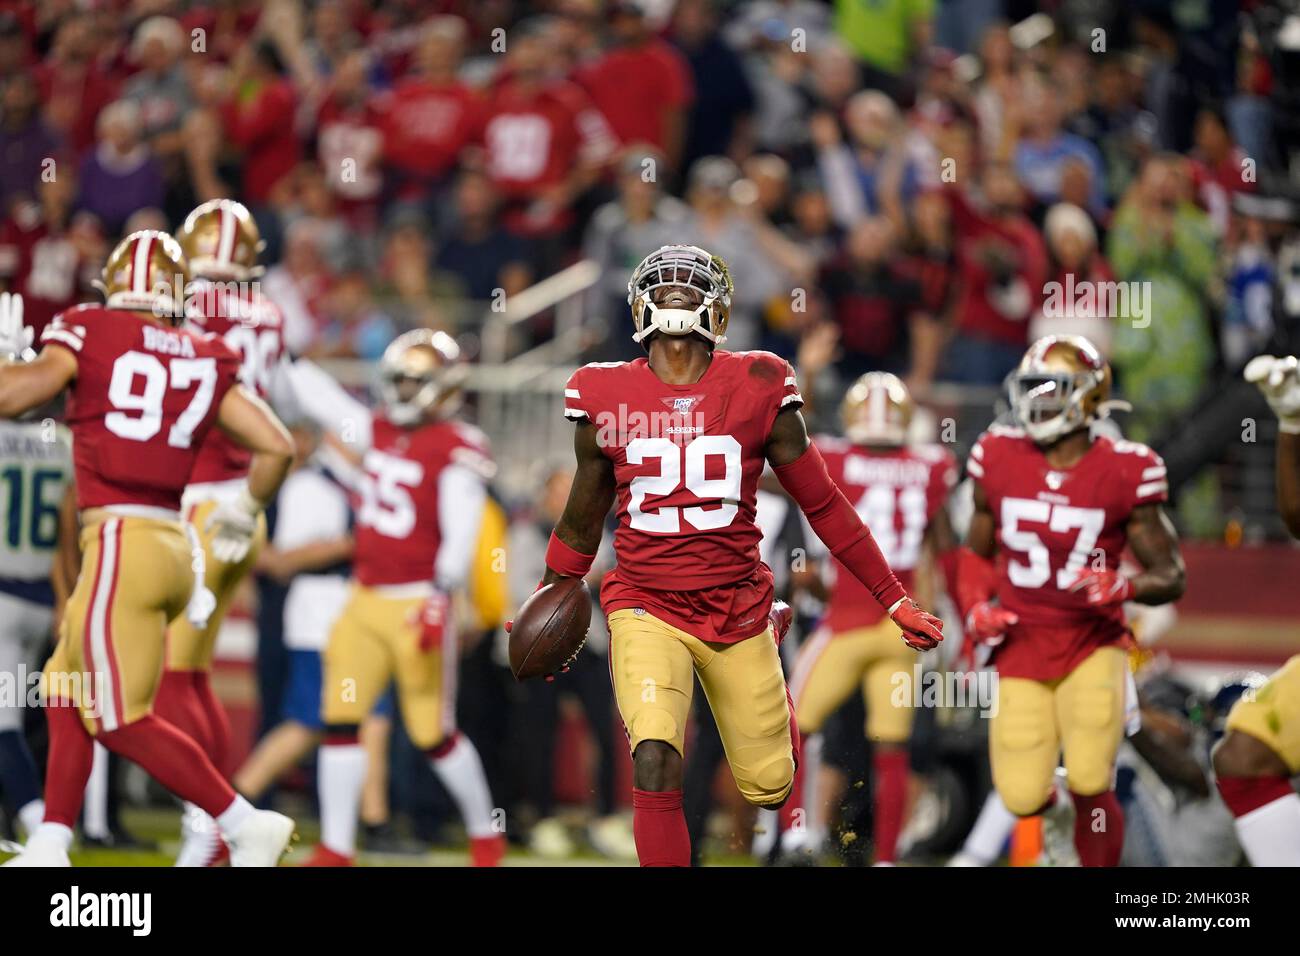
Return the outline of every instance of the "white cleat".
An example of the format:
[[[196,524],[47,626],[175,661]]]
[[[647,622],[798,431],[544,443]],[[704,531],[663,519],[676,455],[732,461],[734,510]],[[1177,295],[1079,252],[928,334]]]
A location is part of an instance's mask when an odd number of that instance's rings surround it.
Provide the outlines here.
[[[0,865],[6,867],[70,867],[71,863],[67,851],[58,841],[54,841],[36,834],[27,843],[16,856]]]
[[[195,805],[186,803],[182,817],[182,841],[175,865],[179,867],[207,867],[218,855],[221,848],[221,838],[215,821]]]
[[[983,867],[987,865],[975,856],[962,850],[949,859],[946,865],[948,867]]]
[[[266,810],[256,810],[245,819],[235,832],[225,839],[230,849],[231,867],[274,867],[287,849],[295,829],[294,821],[285,815]]]

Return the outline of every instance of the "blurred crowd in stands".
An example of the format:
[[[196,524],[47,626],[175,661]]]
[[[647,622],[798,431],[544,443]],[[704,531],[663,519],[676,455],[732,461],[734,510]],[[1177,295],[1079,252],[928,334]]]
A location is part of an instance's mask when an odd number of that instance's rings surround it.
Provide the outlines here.
[[[738,288],[730,344],[796,353],[848,376],[872,367],[904,373],[910,382],[999,383],[1034,335],[1063,325],[1091,335],[1111,357],[1144,432],[1189,407],[1215,368],[1238,366],[1273,334],[1276,287],[1294,267],[1292,208],[1268,190],[1295,145],[1285,86],[1286,32],[1271,6],[1219,2],[944,0],[719,3],[708,0],[555,0],[539,3],[390,0],[97,0],[0,1],[0,280],[23,290],[37,319],[85,296],[106,247],[127,228],[172,224],[199,200],[230,194],[249,204],[270,241],[266,290],[290,315],[290,345],[299,355],[374,357],[396,330],[416,324],[464,327],[464,301],[497,302],[584,255],[606,270],[591,312],[610,358],[627,354],[623,292],[628,268],[663,241],[695,241],[727,259]],[[1083,282],[1142,282],[1150,295],[1145,315],[1070,293]],[[1071,307],[1052,307],[1050,283],[1061,282]]]

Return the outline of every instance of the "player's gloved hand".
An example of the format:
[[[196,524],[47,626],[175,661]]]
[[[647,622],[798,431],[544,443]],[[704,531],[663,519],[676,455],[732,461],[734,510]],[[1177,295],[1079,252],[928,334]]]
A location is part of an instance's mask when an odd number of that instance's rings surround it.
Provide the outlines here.
[[[789,604],[779,599],[773,602],[769,614],[769,623],[773,630],[774,636],[778,647],[780,647],[788,633],[793,621],[793,611]]]
[[[0,293],[0,357],[12,360],[30,361],[34,356],[31,348],[34,337],[34,329],[23,324],[23,299],[20,293]]]
[[[1101,608],[1119,605],[1132,598],[1134,591],[1133,581],[1117,569],[1106,569],[1098,571],[1083,568],[1069,587],[1069,591],[1076,593],[1083,592],[1089,605]]]
[[[212,554],[217,560],[227,564],[236,564],[243,560],[249,552],[257,527],[257,520],[263,509],[262,503],[256,500],[245,485],[235,498],[218,503],[206,521],[204,531],[213,535],[211,546]]]
[[[419,613],[420,635],[418,649],[426,653],[442,645],[446,629],[449,625],[450,599],[446,593],[440,590],[436,590],[422,605]]]
[[[902,632],[903,639],[911,648],[921,651],[933,649],[943,640],[942,621],[921,608],[909,598],[902,598],[890,611],[890,617]]]
[[[1281,358],[1266,355],[1256,357],[1247,364],[1243,372],[1245,379],[1260,388],[1279,420],[1281,431],[1293,434],[1300,434],[1300,361],[1295,355]]]
[[[965,623],[965,633],[967,640],[971,645],[982,644],[994,647],[1004,641],[1006,630],[1019,622],[1018,615],[989,601],[984,601],[975,605],[968,613]]]

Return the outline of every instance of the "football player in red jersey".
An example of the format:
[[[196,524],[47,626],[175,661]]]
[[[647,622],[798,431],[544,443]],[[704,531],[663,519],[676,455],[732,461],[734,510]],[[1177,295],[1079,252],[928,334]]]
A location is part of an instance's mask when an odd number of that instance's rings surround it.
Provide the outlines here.
[[[246,493],[255,508],[218,508],[209,516],[208,530],[228,546],[246,546],[256,528],[256,508],[273,496],[291,463],[292,442],[281,424],[263,403],[238,383],[239,360],[219,339],[180,329],[179,298],[189,271],[178,243],[164,232],[142,231],[125,238],[109,257],[102,276],[106,306],[82,306],[59,313],[42,334],[43,350],[31,362],[0,365],[0,415],[12,417],[68,391],[66,418],[73,434],[75,475],[82,530],[83,568],[64,612],[59,641],[43,675],[50,738],[44,820],[14,864],[64,866],[90,768],[94,740],[145,768],[156,780],[215,819],[236,866],[275,865],[292,835],[293,822],[280,814],[257,810],[235,794],[199,745],[153,711],[168,622],[187,610],[198,619],[210,610],[211,595],[196,583],[202,563],[178,517],[183,487],[205,437],[215,424],[253,452]],[[0,308],[0,352],[20,357],[32,340],[32,331],[21,324],[21,307],[10,297]]]
[[[1300,799],[1289,779],[1300,772],[1300,654],[1290,658],[1262,687],[1243,697],[1232,708],[1226,722],[1227,731],[1214,752],[1213,761],[1218,789],[1235,819],[1236,833],[1253,866],[1300,866]],[[1259,386],[1279,419],[1277,458],[1277,492],[1281,515],[1290,533],[1300,539],[1300,380],[1297,376],[1300,362],[1296,357],[1258,356],[1245,366],[1245,378]]]
[[[867,711],[866,737],[872,741],[875,855],[878,863],[893,863],[904,816],[908,769],[908,747],[913,715],[911,705],[892,702],[898,672],[911,679],[915,659],[899,639],[898,629],[856,578],[836,565],[827,614],[809,641],[801,648],[790,684],[798,725],[809,746],[802,748],[800,802],[807,816],[802,838],[789,829],[782,846],[815,852],[825,840],[825,805],[817,795],[820,743],[809,740],[857,688],[862,691]],[[848,391],[841,409],[845,437],[818,436],[815,440],[834,482],[856,507],[903,586],[911,590],[923,549],[927,544],[941,566],[955,565],[955,542],[944,505],[957,477],[954,455],[942,446],[907,443],[914,405],[904,383],[891,373],[871,372],[862,376]]]
[[[773,574],[759,557],[755,509],[757,487],[765,462],[771,463],[778,478],[829,549],[888,612],[913,648],[930,649],[942,640],[942,624],[911,601],[856,511],[831,480],[819,450],[810,442],[799,407],[802,401],[790,363],[768,352],[722,351],[733,289],[725,262],[697,247],[671,244],[643,259],[628,282],[635,336],[649,354],[633,362],[590,364],[574,373],[565,390],[565,416],[574,421],[577,470],[569,500],[550,542],[544,584],[587,574],[599,545],[605,516],[617,500],[616,567],[603,581],[601,600],[611,631],[610,665],[615,694],[634,760],[634,834],[642,866],[689,866],[690,850],[681,792],[684,735],[695,675],[706,691],[738,789],[752,805],[778,809],[790,796],[797,759],[797,737],[773,628],[768,621],[773,601]]]
[[[999,676],[997,706],[989,737],[994,784],[1009,810],[1022,817],[1050,810],[1056,818],[1070,810],[1053,796],[1053,775],[1062,755],[1075,814],[1074,842],[1083,865],[1117,865],[1122,847],[1124,818],[1113,790],[1114,760],[1125,730],[1126,648],[1132,638],[1122,610],[1125,601],[1156,605],[1176,600],[1184,590],[1184,569],[1174,529],[1163,508],[1168,489],[1164,463],[1142,444],[1095,435],[1091,425],[1110,411],[1111,370],[1092,344],[1078,335],[1048,336],[1031,345],[1010,380],[1010,396],[1017,427],[992,425],[973,446],[967,467],[974,484],[974,513],[959,563],[957,596],[970,642],[993,645],[992,662]],[[1120,571],[1120,559],[1127,545],[1144,570],[1131,577]]]
[[[471,859],[475,866],[495,866],[504,854],[504,837],[495,825],[493,804],[481,761],[473,742],[457,730],[455,721],[458,647],[450,600],[468,581],[494,466],[483,433],[454,418],[465,368],[455,342],[447,333],[418,329],[399,336],[384,352],[379,369],[379,409],[373,414],[310,363],[296,363],[288,374],[303,408],[341,441],[344,449],[361,449],[361,503],[357,510],[352,593],[331,634],[323,659],[322,704],[324,735],[318,763],[322,840],[307,866],[352,865],[366,754],[358,739],[359,726],[392,682],[407,732],[457,804],[470,839]]]
[[[249,496],[247,479],[252,454],[220,429],[212,429],[202,443],[182,499],[182,516],[196,530],[205,553],[205,585],[217,599],[215,609],[201,629],[182,617],[169,630],[166,659],[155,705],[155,712],[191,736],[203,748],[220,772],[228,773],[230,724],[209,680],[216,637],[236,589],[252,567],[265,540],[265,525],[257,502]],[[279,309],[261,295],[254,280],[261,272],[256,260],[263,244],[256,223],[243,205],[225,198],[203,203],[188,215],[177,235],[193,276],[187,295],[187,321],[194,330],[216,336],[241,358],[241,380],[249,391],[265,401],[284,352]],[[176,863],[180,866],[210,866],[225,858],[225,848],[211,819],[196,807],[186,805],[182,823],[182,844]],[[250,541],[219,547],[206,523],[216,508],[222,505],[242,510],[257,527]]]

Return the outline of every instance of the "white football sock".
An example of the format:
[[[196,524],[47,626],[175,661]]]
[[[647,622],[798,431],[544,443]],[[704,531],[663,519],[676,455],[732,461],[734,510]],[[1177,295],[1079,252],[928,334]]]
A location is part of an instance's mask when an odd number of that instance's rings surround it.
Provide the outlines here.
[[[38,842],[59,847],[66,852],[70,849],[73,841],[73,831],[68,827],[62,824],[50,822],[41,822],[29,837],[28,843]]]
[[[826,817],[825,798],[820,789],[824,738],[821,733],[814,733],[804,738],[801,750],[801,769],[803,784],[801,797],[804,814],[805,839],[803,845],[812,850],[819,850],[824,844],[828,836]]]
[[[223,836],[230,837],[250,815],[256,812],[253,806],[242,796],[236,795],[231,804],[216,819],[216,825]]]
[[[321,823],[321,844],[328,849],[351,858],[355,853],[357,823],[361,796],[366,774],[368,760],[364,748],[358,744],[322,745],[318,756],[318,783]]]
[[[430,759],[431,766],[457,805],[470,838],[494,836],[492,799],[479,754],[469,737],[458,734],[450,751],[439,757]]]
[[[40,825],[43,819],[45,807],[44,801],[38,798],[27,803],[17,811],[18,820],[27,836],[32,835]]]
[[[992,864],[1000,855],[1007,840],[1014,829],[1017,818],[1007,808],[996,790],[991,790],[972,829],[965,842],[962,852],[985,866]]]
[[[1300,795],[1291,792],[1235,819],[1236,831],[1240,842],[1251,864],[1256,867],[1282,866],[1293,867],[1300,866]]]
[[[93,749],[93,759],[91,772],[85,789],[82,822],[83,833],[87,838],[104,839],[109,838],[108,813],[107,806],[109,783],[109,751],[101,744],[95,743]]]

